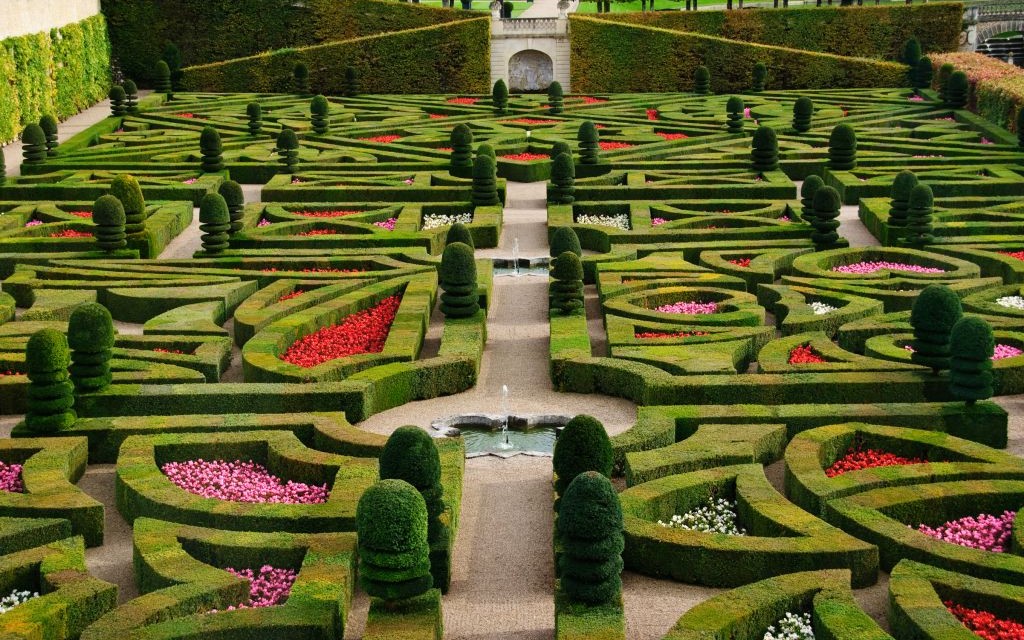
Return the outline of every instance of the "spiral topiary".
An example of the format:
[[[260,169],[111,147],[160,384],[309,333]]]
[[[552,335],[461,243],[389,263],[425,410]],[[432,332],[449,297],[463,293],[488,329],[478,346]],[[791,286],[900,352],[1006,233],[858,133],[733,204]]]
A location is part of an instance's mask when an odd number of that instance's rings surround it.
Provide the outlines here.
[[[856,166],[856,158],[857,146],[856,133],[852,126],[844,123],[837,125],[832,129],[829,140],[828,157],[829,155],[828,167],[833,170],[853,170]]]
[[[509,91],[507,86],[503,79],[498,79],[494,84],[492,90],[492,102],[494,109],[497,114],[503,114],[507,112],[509,96]]]
[[[572,601],[595,605],[612,603],[621,600],[621,573],[623,566],[621,555],[624,548],[623,517],[618,495],[608,478],[595,471],[588,471],[577,476],[569,485],[560,501],[558,526],[563,552],[559,559],[560,585],[563,593]]]
[[[706,66],[701,65],[696,68],[694,75],[694,87],[693,91],[698,95],[706,95],[710,94],[710,72]]]
[[[561,84],[557,81],[553,81],[548,88],[548,112],[553,115],[561,114],[563,110],[564,93]]]
[[[450,143],[452,148],[450,165],[452,169],[469,168],[473,166],[473,134],[471,129],[464,123],[460,123],[453,128],[450,135]]]
[[[111,315],[105,307],[97,303],[88,303],[76,308],[69,317],[68,334],[68,343],[71,350],[71,364],[69,370],[72,383],[78,393],[98,392],[110,385],[112,379],[110,364],[115,338],[115,333]]]
[[[257,102],[252,102],[247,104],[246,111],[248,119],[248,126],[249,134],[253,136],[258,136],[262,131],[263,124],[262,117],[262,110],[261,105]]]
[[[145,232],[145,222],[147,218],[146,205],[140,185],[134,177],[128,174],[120,174],[111,181],[110,194],[119,200],[124,209],[125,217],[125,232],[129,238],[138,238]]]
[[[299,160],[299,142],[296,134],[294,130],[287,128],[283,128],[278,135],[276,141],[276,151],[278,154],[278,162],[283,168],[285,173],[290,173],[294,171],[298,164]]]
[[[914,337],[911,345],[913,349],[911,359],[913,363],[932,368],[934,374],[950,366],[950,340],[952,328],[963,315],[962,305],[958,295],[945,285],[928,285],[916,298],[911,310],[910,323],[913,328]]]
[[[494,160],[489,155],[478,154],[474,161],[472,173],[472,203],[474,207],[499,205],[500,201],[497,189],[496,168]]]
[[[609,437],[602,423],[594,417],[582,414],[574,417],[565,426],[555,443],[552,460],[553,469],[556,476],[555,487],[557,495],[562,496],[569,485],[579,474],[589,471],[595,471],[607,477],[611,477],[614,461],[613,452]]]
[[[324,95],[317,95],[312,99],[310,104],[311,120],[311,126],[314,132],[319,135],[324,135],[328,133],[330,128],[329,117],[330,104]]]
[[[456,222],[449,227],[446,235],[445,246],[455,243],[462,243],[468,245],[471,249],[475,249],[475,244],[470,230],[467,226],[460,222]]]
[[[551,171],[551,183],[548,188],[548,201],[554,204],[565,205],[573,204],[574,198],[575,168],[571,154],[561,153],[554,158]]]
[[[765,91],[768,73],[766,65],[762,62],[758,62],[753,66],[752,81],[752,86],[751,91],[757,93]]]
[[[938,74],[938,94],[940,99],[945,103],[947,100],[946,94],[948,85],[949,78],[955,70],[955,67],[950,63],[945,63],[940,66]]]
[[[906,244],[917,248],[921,248],[934,241],[932,220],[933,206],[933,196],[931,188],[924,184],[918,184],[912,188],[909,199],[906,233],[903,239]]]
[[[915,69],[914,76],[915,84],[914,86],[916,90],[924,88],[930,88],[933,77],[933,68],[931,60],[927,56],[923,56],[919,60]],[[915,91],[917,94],[919,91]]]
[[[301,62],[297,62],[293,68],[293,83],[296,94],[304,96],[310,94],[309,71],[307,65]]]
[[[39,124],[44,133],[46,142],[47,156],[52,157],[57,155],[57,149],[59,145],[58,138],[58,123],[55,117],[49,114],[46,114],[41,117]]]
[[[26,395],[27,412],[25,418],[25,424],[29,431],[37,433],[54,433],[68,428],[74,424],[77,417],[74,409],[74,387],[69,379],[70,352],[65,334],[51,328],[45,328],[32,335],[26,345],[25,360],[29,383]]]
[[[122,86],[124,89],[126,97],[126,105],[127,113],[131,115],[136,115],[140,112],[138,104],[138,88],[136,84],[133,80],[127,79]]]
[[[210,126],[206,126],[202,131],[200,137],[201,171],[208,173],[223,171],[224,167],[222,143],[219,134],[216,129]]]
[[[580,257],[571,251],[565,251],[554,259],[551,274],[553,279],[549,285],[549,302],[551,307],[558,310],[564,315],[574,314],[582,310],[584,302],[583,270]]]
[[[21,140],[22,144],[23,163],[32,165],[44,163],[47,157],[46,135],[42,128],[37,123],[29,123],[22,132]]]
[[[812,174],[806,177],[801,187],[801,218],[810,224],[814,219],[814,209],[813,200],[814,196],[819,189],[824,186],[824,181],[820,176]]]
[[[360,86],[356,69],[351,66],[347,66],[344,71],[343,90],[342,92],[345,97],[354,97],[358,95],[360,91]]]
[[[465,318],[474,316],[480,309],[476,265],[473,248],[461,242],[456,242],[446,246],[443,252],[439,272],[439,284],[442,290],[440,309],[448,318]]]
[[[580,164],[597,165],[600,161],[599,131],[591,120],[586,120],[579,126],[577,134]]]
[[[241,230],[243,224],[242,220],[244,216],[244,194],[241,185],[237,182],[233,180],[228,180],[220,184],[218,192],[224,199],[228,208],[231,225],[229,232],[232,235]]]
[[[433,584],[430,570],[427,509],[423,498],[415,487],[402,480],[387,479],[377,482],[364,492],[357,505],[356,520],[361,586],[368,595],[390,602],[408,599],[425,593]]]
[[[814,111],[813,101],[808,97],[804,96],[797,99],[794,104],[792,125],[794,130],[799,133],[804,133],[810,130],[812,126],[813,111]]]
[[[551,257],[556,257],[567,251],[571,252],[582,258],[582,250],[580,241],[573,227],[565,227],[557,227],[552,234],[550,244],[550,249]]]
[[[957,399],[964,400],[967,405],[973,405],[976,401],[990,398],[993,394],[992,358],[994,353],[995,342],[992,328],[984,319],[976,317],[963,317],[952,327],[950,338],[950,390]]]
[[[727,115],[727,129],[730,134],[742,133],[744,128],[744,112],[745,106],[742,98],[735,96],[731,96],[727,101],[726,107]]]
[[[839,226],[838,218],[840,214],[841,201],[838,192],[831,186],[822,186],[815,192],[813,200],[814,217],[810,222],[814,230],[811,234],[811,239],[815,246],[815,250],[819,251],[837,248],[839,236],[836,230]]]
[[[945,105],[954,109],[960,109],[966,106],[968,98],[969,84],[967,76],[963,71],[954,71],[950,76],[946,86]]]
[[[125,247],[127,243],[126,238],[126,217],[122,202],[112,195],[104,195],[95,201],[92,213],[92,219],[96,227],[94,233],[99,249],[109,253]]]
[[[162,59],[156,63],[154,71],[154,92],[165,94],[167,101],[173,100],[173,91],[171,79],[171,72],[167,62]]]
[[[902,228],[907,226],[911,191],[918,185],[918,178],[914,173],[908,170],[903,170],[895,178],[891,189],[890,210],[888,223],[890,227]]]
[[[379,458],[379,469],[380,479],[398,479],[409,483],[423,496],[426,506],[428,522],[428,542],[432,545],[442,540],[443,528],[439,519],[445,508],[441,478],[441,466],[438,450],[434,440],[425,431],[414,426],[402,426],[395,430],[387,440]]]
[[[127,98],[126,93],[123,87],[119,85],[113,85],[108,94],[111,107],[111,115],[114,117],[124,117],[127,113]]]
[[[219,254],[229,247],[229,237],[228,233],[231,228],[230,214],[224,197],[216,193],[211,194],[207,193],[200,201],[199,212],[200,228],[203,233],[201,238],[203,249],[207,254]]]
[[[779,147],[775,130],[771,127],[762,125],[753,133],[751,156],[753,170],[759,173],[767,171],[773,171],[778,169],[779,157]]]

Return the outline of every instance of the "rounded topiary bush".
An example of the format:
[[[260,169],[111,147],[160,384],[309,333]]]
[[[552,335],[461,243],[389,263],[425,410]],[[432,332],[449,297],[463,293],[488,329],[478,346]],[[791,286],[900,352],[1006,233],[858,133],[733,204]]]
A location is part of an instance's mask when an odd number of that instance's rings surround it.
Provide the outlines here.
[[[111,315],[105,307],[97,303],[88,303],[76,308],[70,316],[68,328],[68,342],[71,352],[70,378],[75,388],[79,393],[97,392],[105,388],[111,383],[110,361],[115,340],[115,333]]]
[[[744,128],[744,112],[745,106],[743,100],[738,96],[731,96],[727,101],[726,107],[727,117],[727,129],[729,133],[742,133]]]
[[[967,75],[962,71],[954,71],[950,76],[947,83],[945,100],[946,106],[956,109],[961,109],[965,107],[968,99],[969,83]]]
[[[92,219],[96,227],[94,234],[96,238],[98,247],[103,251],[112,252],[125,247],[127,243],[126,238],[126,215],[121,202],[115,197],[111,195],[105,195],[97,199],[93,206]]]
[[[489,155],[478,154],[474,160],[472,174],[472,203],[474,207],[487,206],[494,206],[501,203],[497,189],[496,166],[494,161]]]
[[[927,56],[923,56],[919,60],[915,70],[915,89],[930,88],[933,77],[933,68],[931,60]]]
[[[555,115],[563,113],[564,95],[562,85],[557,81],[553,81],[548,88],[548,113]]]
[[[354,97],[358,95],[360,91],[360,85],[357,72],[355,68],[351,66],[347,66],[344,71],[343,94],[346,97]]]
[[[305,63],[299,62],[293,66],[293,82],[296,93],[300,95],[310,95],[309,69]]]
[[[694,93],[701,95],[706,95],[710,93],[710,73],[707,67],[702,65],[697,67],[694,74]]]
[[[813,174],[806,177],[801,186],[800,197],[801,195],[801,215],[802,219],[810,223],[814,220],[814,211],[813,198],[817,191],[825,185],[823,179],[817,175]]]
[[[136,115],[139,113],[138,100],[138,88],[135,82],[129,79],[124,82],[123,86],[126,96],[126,105],[128,114],[132,115]]]
[[[499,114],[505,113],[508,107],[509,91],[507,86],[503,79],[498,79],[494,84],[492,90],[492,102],[495,112]]]
[[[579,126],[577,136],[580,161],[581,164],[598,164],[600,160],[599,132],[594,123],[590,120],[586,120]]]
[[[623,517],[618,496],[609,479],[596,471],[588,471],[577,476],[568,486],[560,501],[558,521],[558,529],[564,552],[559,558],[560,582],[562,591],[572,601],[595,605],[617,602],[621,597],[621,573],[623,566],[621,555],[624,548]]]
[[[918,185],[918,178],[912,171],[902,170],[895,178],[891,189],[890,210],[888,223],[890,227],[902,228],[907,226],[911,190]]]
[[[252,102],[247,105],[246,110],[248,121],[248,128],[250,135],[255,136],[259,135],[262,131],[263,124],[262,117],[262,110],[261,105],[257,102]]]
[[[111,115],[114,117],[124,117],[127,113],[127,96],[123,87],[119,85],[113,85],[108,94],[111,106]]]
[[[811,235],[811,239],[817,251],[826,250],[836,248],[839,237],[837,231],[839,224],[838,218],[840,214],[840,196],[834,188],[829,186],[823,186],[815,192],[813,200],[814,215],[810,223],[814,230]]]
[[[829,159],[828,168],[835,170],[853,170],[856,166],[857,143],[855,130],[849,125],[844,123],[834,127],[830,135],[828,153]]]
[[[39,124],[44,133],[46,142],[47,156],[52,157],[57,155],[57,149],[59,145],[58,136],[58,123],[55,117],[49,114],[46,114],[41,117]]]
[[[469,168],[473,166],[473,134],[471,129],[464,123],[460,123],[453,128],[450,134],[450,143],[452,148],[450,165],[453,169],[458,168]]]
[[[45,133],[38,123],[30,123],[24,128],[21,138],[22,146],[23,162],[27,164],[40,164],[46,161],[47,156],[46,137]]]
[[[322,95],[317,95],[310,102],[311,126],[314,132],[319,135],[326,135],[329,131],[329,114],[330,106],[326,97]]]
[[[549,286],[549,299],[551,307],[566,315],[578,312],[583,309],[584,299],[583,268],[579,257],[571,251],[565,251],[554,259],[551,274],[553,279]]]
[[[947,101],[946,94],[949,78],[955,70],[955,67],[950,63],[944,63],[939,69],[937,81],[939,98],[945,103]]]
[[[130,239],[141,236],[145,230],[145,222],[147,218],[146,203],[138,180],[129,174],[119,174],[111,181],[110,194],[119,200],[124,209],[125,219],[125,232]]]
[[[227,204],[223,196],[215,193],[204,195],[200,202],[199,211],[200,228],[203,233],[201,240],[204,251],[209,254],[220,254],[229,247],[229,237],[228,233],[231,227],[230,215]]]
[[[912,37],[905,42],[902,55],[902,61],[912,69],[915,68],[922,54],[922,49],[918,40]]]
[[[73,425],[77,417],[74,411],[74,388],[69,379],[70,352],[65,334],[51,328],[45,328],[33,334],[26,345],[25,356],[26,368],[29,381],[26,400],[27,408],[25,424],[30,431],[38,433],[51,433],[63,430]]]
[[[173,99],[173,90],[171,80],[171,71],[166,61],[160,59],[156,64],[154,68],[154,92],[159,93],[166,94],[168,100]]]
[[[548,188],[548,201],[554,204],[565,205],[573,204],[574,198],[575,167],[571,154],[561,153],[553,158],[551,173],[551,183]]]
[[[992,357],[994,353],[995,341],[991,326],[983,318],[973,317],[963,317],[952,327],[950,338],[950,390],[954,396],[970,405],[977,401],[990,398],[993,394]]]
[[[813,101],[808,97],[804,96],[797,99],[794,104],[792,125],[794,130],[799,133],[808,132],[811,128],[814,108]]]
[[[555,158],[561,153],[565,153],[572,156],[573,152],[571,145],[567,142],[563,140],[556,140],[552,145],[549,155],[551,158]]]
[[[442,289],[440,309],[448,318],[463,318],[472,317],[480,310],[479,301],[476,265],[473,248],[464,243],[456,242],[446,246],[443,252],[439,272],[439,283]]]
[[[201,167],[201,171],[209,173],[222,171],[224,167],[222,142],[219,134],[216,129],[210,126],[206,126],[202,131],[200,137]]]
[[[754,65],[752,75],[752,84],[751,91],[756,93],[763,92],[766,86],[768,73],[767,67],[764,62],[759,62]]]
[[[356,522],[360,568],[360,584],[367,595],[393,602],[424,594],[433,585],[429,556],[427,510],[423,497],[413,486],[403,480],[387,479],[378,482],[364,492],[357,505]]]
[[[475,249],[475,244],[470,229],[464,224],[460,222],[456,222],[449,227],[446,235],[445,246],[455,243],[462,243],[468,245],[471,249]]]
[[[237,182],[233,180],[228,180],[220,184],[217,192],[224,198],[228,208],[231,225],[229,232],[232,235],[241,229],[243,225],[242,220],[244,216],[244,194],[241,185]]]
[[[768,126],[760,126],[753,134],[751,156],[753,169],[758,172],[773,171],[778,169],[779,151],[777,136],[774,129]]]
[[[572,227],[557,227],[553,232],[550,243],[550,249],[551,257],[556,257],[567,251],[571,252],[580,257],[583,255],[580,241],[578,235]]]
[[[567,423],[555,443],[552,461],[553,469],[557,477],[555,484],[556,493],[561,496],[573,480],[580,474],[587,471],[595,471],[610,478],[613,469],[614,459],[610,440],[604,427],[600,421],[590,415],[577,415]]]
[[[299,158],[299,142],[296,134],[294,130],[287,128],[283,128],[277,136],[276,145],[276,150],[278,154],[278,161],[282,166],[285,172],[292,173],[298,164]]]
[[[918,184],[912,188],[909,199],[906,232],[904,239],[905,243],[917,248],[921,248],[934,241],[932,220],[933,204],[933,196],[931,188],[925,184]]]
[[[481,143],[476,149],[476,156],[483,155],[490,157],[496,164],[497,160],[496,152],[491,144],[485,143]]]
[[[950,356],[950,337],[953,326],[959,321],[963,314],[960,298],[948,286],[935,284],[925,287],[915,300],[911,310],[910,323],[913,329],[914,337],[911,345],[913,349],[911,360],[916,364],[929,367],[936,373],[943,369],[949,368]]]
[[[435,441],[425,431],[414,426],[403,426],[395,430],[386,442],[379,459],[379,473],[381,479],[396,479],[405,481],[417,489],[424,499],[428,518],[428,541],[432,544],[442,539],[443,530],[439,518],[444,511],[443,488],[441,481],[441,466],[439,454]]]

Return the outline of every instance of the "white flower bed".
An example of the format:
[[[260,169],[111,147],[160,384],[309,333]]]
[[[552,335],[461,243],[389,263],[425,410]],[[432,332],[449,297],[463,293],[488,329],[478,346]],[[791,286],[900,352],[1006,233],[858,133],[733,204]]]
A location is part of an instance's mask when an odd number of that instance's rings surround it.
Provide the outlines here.
[[[1024,310],[1024,297],[1020,296],[1005,296],[997,299],[996,303],[1003,307],[1016,309],[1020,310]]]
[[[763,640],[815,640],[815,636],[811,622],[811,617],[810,613],[796,614],[788,611],[783,618],[777,621],[775,625],[769,626],[767,631],[763,637]]]
[[[680,529],[741,536],[746,534],[745,529],[737,525],[736,502],[723,499],[710,499],[707,503],[680,515],[674,515],[669,522],[657,521],[661,526]]]
[[[809,303],[809,305],[812,309],[815,315],[823,315],[837,310],[838,308],[834,306],[818,301],[814,301]]]
[[[576,222],[580,224],[586,224],[604,226],[618,229],[626,231],[630,230],[629,222],[629,218],[627,214],[602,215],[593,215],[581,214],[576,217]]]
[[[469,224],[473,221],[473,213],[462,213],[460,214],[424,214],[422,222],[422,230],[430,230],[440,227],[452,225],[456,223]]]
[[[15,589],[14,591],[0,599],[0,614],[6,613],[13,608],[31,599],[39,596],[39,592],[21,591]]]

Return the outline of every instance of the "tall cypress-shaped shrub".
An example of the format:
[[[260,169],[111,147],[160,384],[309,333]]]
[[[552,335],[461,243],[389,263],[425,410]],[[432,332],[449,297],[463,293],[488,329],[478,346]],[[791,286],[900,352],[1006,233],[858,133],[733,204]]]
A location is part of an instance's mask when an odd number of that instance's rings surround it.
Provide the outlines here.
[[[162,53],[162,60],[167,63],[169,71],[169,80],[174,90],[180,90],[180,83],[184,76],[182,69],[183,61],[180,50],[174,42],[167,41],[164,46]]]
[[[812,126],[813,110],[813,101],[808,97],[804,96],[797,99],[794,104],[792,125],[794,130],[799,133],[804,133],[810,130]]]
[[[402,480],[389,479],[379,481],[364,492],[357,505],[356,520],[361,586],[368,595],[391,602],[399,601],[421,595],[431,588],[433,582],[430,570],[427,509],[423,498],[416,488]]]
[[[992,328],[984,319],[976,317],[963,317],[952,327],[950,339],[950,390],[957,399],[963,400],[969,405],[973,405],[976,401],[990,398],[993,394],[992,358],[994,353],[995,342]]]
[[[500,204],[499,195],[497,189],[496,169],[494,161],[487,155],[478,154],[474,161],[472,175],[472,203],[474,207],[485,206],[494,206]]]
[[[558,525],[563,552],[559,559],[560,583],[563,593],[572,601],[595,605],[612,603],[621,600],[621,573],[623,566],[621,555],[624,548],[623,517],[618,495],[608,478],[594,471],[588,471],[576,477],[568,487],[561,499],[559,510]]]
[[[293,83],[296,94],[304,96],[311,93],[310,89],[309,72],[307,65],[301,62],[297,62],[293,68]]]
[[[549,285],[549,298],[551,307],[558,310],[564,315],[574,314],[582,310],[584,301],[583,268],[579,257],[571,251],[566,251],[554,259],[551,275],[553,279]]]
[[[582,258],[582,250],[580,241],[573,227],[565,227],[557,227],[552,234],[550,244],[550,249],[551,257],[556,257],[567,251],[571,252]]]
[[[476,156],[483,155],[490,157],[492,161],[497,162],[497,158],[496,153],[492,145],[488,143],[481,143],[476,150]]]
[[[814,216],[810,223],[814,230],[811,235],[811,239],[815,246],[815,250],[820,251],[836,248],[839,237],[836,231],[839,226],[838,218],[840,214],[840,196],[834,188],[829,186],[823,186],[815,192],[813,202]]]
[[[200,202],[199,213],[202,245],[205,252],[212,255],[221,253],[229,247],[229,237],[228,233],[231,227],[230,215],[227,204],[221,195],[215,193],[204,195]]]
[[[126,174],[119,174],[111,181],[110,194],[119,200],[124,209],[125,219],[125,232],[129,238],[138,238],[144,233],[147,216],[146,205],[139,182],[133,176]]]
[[[574,203],[574,195],[575,167],[571,155],[563,152],[554,157],[551,172],[551,183],[548,188],[548,201],[554,204],[566,205]]]
[[[961,109],[966,106],[968,98],[969,84],[967,76],[963,71],[954,71],[950,76],[946,86],[946,94],[945,98],[946,106],[955,109]]]
[[[263,124],[262,117],[262,110],[261,105],[257,102],[252,102],[247,105],[246,109],[248,120],[248,126],[249,134],[253,136],[258,136],[262,131]]]
[[[911,359],[914,363],[931,368],[936,375],[940,370],[949,368],[950,360],[950,335],[953,327],[963,314],[961,301],[955,292],[945,285],[928,285],[916,298],[911,311],[910,323],[913,328],[914,338],[911,345],[913,349]]]
[[[127,113],[127,97],[124,88],[120,85],[113,85],[108,94],[111,106],[111,115],[114,117],[124,117]]]
[[[293,173],[297,166],[299,161],[299,142],[296,134],[294,130],[287,128],[283,128],[278,135],[276,143],[276,150],[278,154],[278,161],[285,173]]]
[[[916,248],[922,248],[934,241],[932,220],[933,206],[933,196],[931,188],[925,184],[918,184],[912,188],[909,199],[906,232],[904,239],[905,243]]]
[[[140,112],[138,104],[138,88],[136,84],[133,80],[127,79],[122,86],[126,95],[126,103],[127,113],[131,115],[136,115]]]
[[[771,127],[762,125],[753,133],[751,154],[753,170],[757,172],[773,171],[778,169],[779,155],[779,147],[775,130]]]
[[[805,179],[801,187],[801,218],[808,223],[812,223],[814,216],[813,198],[817,191],[824,186],[824,182],[820,176],[812,174]]]
[[[111,315],[105,307],[97,303],[88,303],[76,308],[69,317],[68,334],[68,343],[71,350],[71,364],[69,368],[71,380],[78,393],[88,393],[100,391],[110,385],[112,378],[110,366],[115,338],[115,333]]]
[[[905,42],[902,57],[902,61],[912,69],[914,69],[922,55],[922,51],[920,43],[916,38],[912,37]]]
[[[96,226],[94,233],[99,249],[109,253],[125,247],[127,243],[125,227],[126,217],[124,209],[121,203],[115,196],[105,195],[94,201],[92,221]]]
[[[242,220],[244,216],[244,194],[241,185],[237,182],[233,180],[228,180],[220,184],[218,192],[224,199],[228,207],[230,222],[231,226],[229,232],[232,235],[241,230],[243,224]]]
[[[849,125],[844,123],[835,126],[830,134],[828,154],[829,158],[828,165],[830,169],[846,171],[856,168],[856,161],[857,143],[855,130]]]
[[[579,156],[581,164],[598,164],[600,160],[599,132],[594,123],[590,120],[586,120],[579,126],[577,135],[578,141]]]
[[[563,110],[564,93],[560,83],[557,81],[553,81],[548,88],[548,112],[553,115],[561,114]]]
[[[731,96],[727,101],[726,107],[727,115],[727,128],[728,132],[733,134],[742,133],[744,129],[744,112],[745,106],[743,100],[737,96]]]
[[[571,156],[573,153],[571,145],[567,142],[563,140],[556,140],[552,145],[551,151],[549,153],[549,157],[556,158],[561,153],[565,153]]]
[[[918,178],[912,171],[902,170],[895,178],[891,189],[890,210],[888,223],[890,227],[902,228],[907,226],[911,191],[918,185]]]
[[[507,86],[503,79],[498,79],[494,84],[492,90],[492,102],[495,112],[499,114],[507,113],[509,96],[509,91]]]
[[[46,114],[41,117],[39,124],[45,135],[47,152],[47,157],[52,157],[57,155],[57,149],[59,145],[58,138],[58,124],[56,118],[50,114]]]
[[[423,496],[426,506],[428,522],[428,542],[433,544],[442,539],[443,528],[439,519],[445,508],[439,454],[435,441],[425,431],[414,426],[402,426],[395,430],[389,437],[382,450],[379,460],[379,474],[381,480],[390,479],[402,480],[409,483]]]
[[[955,67],[950,63],[945,63],[940,66],[938,74],[938,90],[939,98],[945,103],[947,100],[946,93],[950,76],[955,71]]]
[[[448,318],[465,318],[474,316],[480,309],[479,304],[477,272],[473,248],[460,242],[456,242],[446,246],[443,252],[439,272],[439,284],[442,289],[440,309]]]
[[[21,140],[22,144],[23,164],[27,164],[31,165],[44,163],[47,157],[46,135],[42,128],[36,123],[31,123],[25,127],[22,133]]]
[[[458,169],[471,168],[473,165],[473,135],[472,131],[466,124],[460,123],[453,128],[450,134],[450,143],[452,148],[450,165],[452,169]]]
[[[28,430],[37,433],[53,433],[66,429],[74,424],[77,417],[74,409],[74,388],[69,379],[70,352],[65,334],[51,328],[44,328],[33,334],[26,345],[25,360],[29,383],[26,393],[27,411],[25,417],[25,424]]]
[[[154,92],[165,94],[167,101],[173,100],[173,91],[171,79],[171,73],[168,64],[164,60],[160,60],[156,64],[154,72]]]
[[[574,417],[567,423],[555,443],[552,460],[553,469],[556,476],[555,486],[556,494],[562,496],[570,484],[579,474],[589,471],[594,471],[610,478],[613,470],[614,458],[610,440],[602,423],[590,415],[581,414]]]
[[[216,129],[210,126],[206,126],[202,131],[200,137],[201,166],[201,170],[206,173],[218,172],[224,170],[223,149],[221,139]]]
[[[764,91],[766,86],[768,73],[766,65],[762,62],[758,62],[753,66],[752,81],[752,92],[758,93]]]
[[[445,246],[458,242],[465,244],[475,250],[475,244],[471,232],[467,226],[460,222],[457,222],[450,226],[447,232],[445,242]]]
[[[919,59],[915,72],[915,84],[916,94],[921,89],[930,88],[933,77],[933,69],[931,60],[926,55]]]
[[[701,65],[696,68],[694,75],[694,93],[701,95],[706,95],[710,93],[710,72],[706,66]]]
[[[347,66],[344,71],[343,94],[346,97],[356,97],[360,91],[360,86],[356,69],[351,66]]]
[[[328,133],[330,127],[329,114],[330,106],[326,97],[322,95],[317,95],[310,102],[311,126],[314,132],[319,135],[324,135]]]

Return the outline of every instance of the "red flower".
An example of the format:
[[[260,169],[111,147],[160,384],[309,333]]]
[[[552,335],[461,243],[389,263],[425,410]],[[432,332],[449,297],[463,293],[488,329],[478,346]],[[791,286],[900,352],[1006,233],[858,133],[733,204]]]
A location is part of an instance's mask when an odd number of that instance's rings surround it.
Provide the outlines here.
[[[599,144],[600,149],[605,150],[615,150],[619,149],[632,148],[634,145],[627,143],[622,142],[606,141],[600,141]]]
[[[327,361],[363,353],[378,353],[382,351],[402,298],[395,295],[386,298],[372,308],[352,314],[343,320],[341,324],[326,327],[314,333],[305,336],[291,345],[280,359],[292,364],[306,368],[314,367]]]
[[[927,461],[916,458],[905,458],[885,451],[869,449],[863,450],[851,446],[844,457],[838,460],[825,470],[826,476],[830,478],[849,472],[869,468],[898,465],[920,464]]]
[[[828,362],[812,349],[809,345],[805,344],[796,347],[790,351],[788,362],[790,364],[797,364],[823,363]]]
[[[656,121],[659,117],[659,113],[657,109],[650,108],[646,110],[646,115],[648,120],[652,121]]]
[[[77,217],[91,219],[93,214],[89,211],[72,211],[67,214]]]
[[[429,116],[430,119],[444,119],[448,117],[446,114],[431,113]]]
[[[91,238],[92,234],[88,232],[78,231],[71,229],[67,229],[59,232],[50,234],[50,238]]]
[[[531,161],[546,160],[550,158],[547,154],[524,152],[525,153],[513,154],[507,154],[500,156],[501,159],[519,161]]]
[[[335,230],[331,229],[314,229],[307,231],[298,233],[297,236],[308,237],[315,236],[336,235],[339,233]]]
[[[665,338],[684,338],[710,335],[709,333],[700,331],[688,332],[664,332],[650,331],[648,332],[635,332],[633,337],[640,339]]]
[[[283,295],[278,298],[277,302],[281,302],[293,299],[302,295],[306,292],[302,290],[296,290],[296,291]]]
[[[440,147],[436,149],[439,151],[449,153],[453,152],[453,148],[449,147]]]
[[[479,98],[456,97],[447,99],[447,102],[451,104],[455,104],[472,105],[479,101]]]
[[[657,132],[656,132],[657,135],[667,140],[685,139],[689,136],[683,133]]]
[[[402,136],[393,134],[384,135],[369,137],[363,137],[358,139],[365,141],[388,144],[397,140],[401,139]]]
[[[992,613],[986,611],[971,609],[949,601],[943,602],[947,608],[959,621],[976,635],[985,640],[1019,640],[1024,637],[1024,624],[1014,620],[999,618]]]
[[[1024,251],[1009,252],[1001,251],[1000,254],[1012,257],[1019,260],[1024,260]]]
[[[557,120],[526,118],[518,118],[516,119],[500,121],[503,124],[510,124],[543,125],[549,125],[558,124],[562,121]]]
[[[157,347],[152,349],[153,352],[159,353],[172,354],[185,355],[187,354],[183,351],[175,349],[170,349]],[[186,355],[192,355],[191,353]]]
[[[580,99],[586,104],[598,104],[608,102],[608,100],[589,96],[585,96]]]
[[[740,258],[734,259],[729,260],[729,263],[744,268],[749,268],[751,262],[751,258]]]
[[[293,212],[294,214],[306,217],[327,218],[341,217],[363,213],[363,211],[349,210],[332,210],[328,211],[299,211]]]

